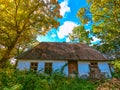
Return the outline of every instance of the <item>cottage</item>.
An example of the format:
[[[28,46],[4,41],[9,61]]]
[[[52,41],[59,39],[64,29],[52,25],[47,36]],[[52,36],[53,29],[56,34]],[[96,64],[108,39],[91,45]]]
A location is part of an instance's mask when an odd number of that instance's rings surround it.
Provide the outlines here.
[[[84,44],[78,43],[69,43],[47,42],[41,42],[40,44],[29,50],[17,56],[16,58],[18,61],[17,68],[21,70],[27,69],[29,70],[31,69],[47,73],[52,73],[50,72],[57,70],[55,69],[60,69],[66,64],[67,64],[65,68],[64,67],[64,72],[67,76],[70,75],[74,75],[74,73],[76,73],[80,76],[87,76],[96,77],[101,76],[103,75],[107,77],[111,77],[111,72],[109,64],[109,60],[106,57],[96,50]]]

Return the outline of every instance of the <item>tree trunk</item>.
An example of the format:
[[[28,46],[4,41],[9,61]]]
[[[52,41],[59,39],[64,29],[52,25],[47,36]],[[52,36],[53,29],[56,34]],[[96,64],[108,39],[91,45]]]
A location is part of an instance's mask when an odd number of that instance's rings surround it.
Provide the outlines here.
[[[10,58],[10,54],[14,47],[10,47],[12,48],[8,48],[4,54],[0,61],[0,68],[4,68],[5,67],[7,62]]]
[[[0,61],[0,68],[5,68],[6,65],[8,60],[10,59],[10,55],[16,44],[20,35],[17,35],[13,42],[11,44],[6,51]]]

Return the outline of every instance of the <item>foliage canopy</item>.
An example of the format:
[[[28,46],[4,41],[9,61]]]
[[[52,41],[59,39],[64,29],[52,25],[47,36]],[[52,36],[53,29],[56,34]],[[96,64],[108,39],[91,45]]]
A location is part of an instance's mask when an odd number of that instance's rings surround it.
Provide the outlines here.
[[[90,39],[89,36],[91,34],[95,36],[95,37],[100,39],[101,43],[101,45],[96,45],[95,48],[96,48],[104,53],[110,54],[114,54],[118,56],[116,56],[117,58],[120,53],[120,38],[119,40],[120,36],[120,0],[87,0],[88,4],[89,4],[89,8],[81,8],[78,12],[77,16],[78,16],[81,22],[81,26],[78,26],[76,31],[76,27],[75,30],[73,32],[73,36],[78,37],[76,38],[81,38],[78,40],[84,39],[81,41],[85,40],[84,41],[88,40],[87,38],[89,38],[89,39],[89,43],[91,39],[91,37]],[[93,22],[92,26],[92,30],[90,31],[86,31],[84,27],[84,30],[81,29],[85,26],[84,25],[88,23],[89,22]],[[90,11],[90,12],[88,15],[88,11]],[[77,32],[78,30],[80,33],[80,34]],[[82,38],[80,37],[82,34]],[[92,17],[89,16],[92,15]],[[86,34],[87,33],[89,34]]]
[[[59,18],[61,18],[60,12],[59,11],[60,7],[57,1],[58,0],[0,0],[0,66],[5,66],[5,64],[9,58],[13,57],[12,56],[17,54],[17,50],[21,48],[24,48],[34,41],[35,41],[36,35],[40,34],[44,35],[46,32],[52,28],[57,28],[57,27],[59,24],[60,23],[56,20]]]

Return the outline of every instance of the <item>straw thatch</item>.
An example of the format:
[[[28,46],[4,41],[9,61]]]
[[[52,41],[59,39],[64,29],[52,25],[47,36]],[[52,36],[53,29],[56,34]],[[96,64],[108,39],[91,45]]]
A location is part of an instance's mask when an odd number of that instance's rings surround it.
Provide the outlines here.
[[[103,60],[101,61],[105,60],[109,60],[99,52],[96,50],[84,44],[76,43],[77,44],[73,43],[62,43],[54,42],[56,43],[48,42],[43,42],[33,48],[23,53],[16,57],[16,59],[34,60]]]

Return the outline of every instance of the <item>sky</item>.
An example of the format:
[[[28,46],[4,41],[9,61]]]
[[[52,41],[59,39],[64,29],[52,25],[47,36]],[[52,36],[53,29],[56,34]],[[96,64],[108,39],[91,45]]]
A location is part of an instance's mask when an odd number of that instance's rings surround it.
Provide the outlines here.
[[[87,7],[87,3],[86,0],[58,0],[59,3],[61,7],[60,12],[60,13],[63,17],[63,18],[59,20],[60,24],[60,26],[56,29],[52,29],[44,36],[41,35],[37,37],[37,40],[41,42],[70,42],[70,40],[68,36],[71,32],[72,33],[73,28],[79,25],[80,25],[79,17],[78,19],[76,15],[78,11],[78,10],[83,7]],[[89,24],[90,24],[89,22],[86,26],[88,30],[89,29],[91,28]],[[94,39],[96,39],[95,37]]]

